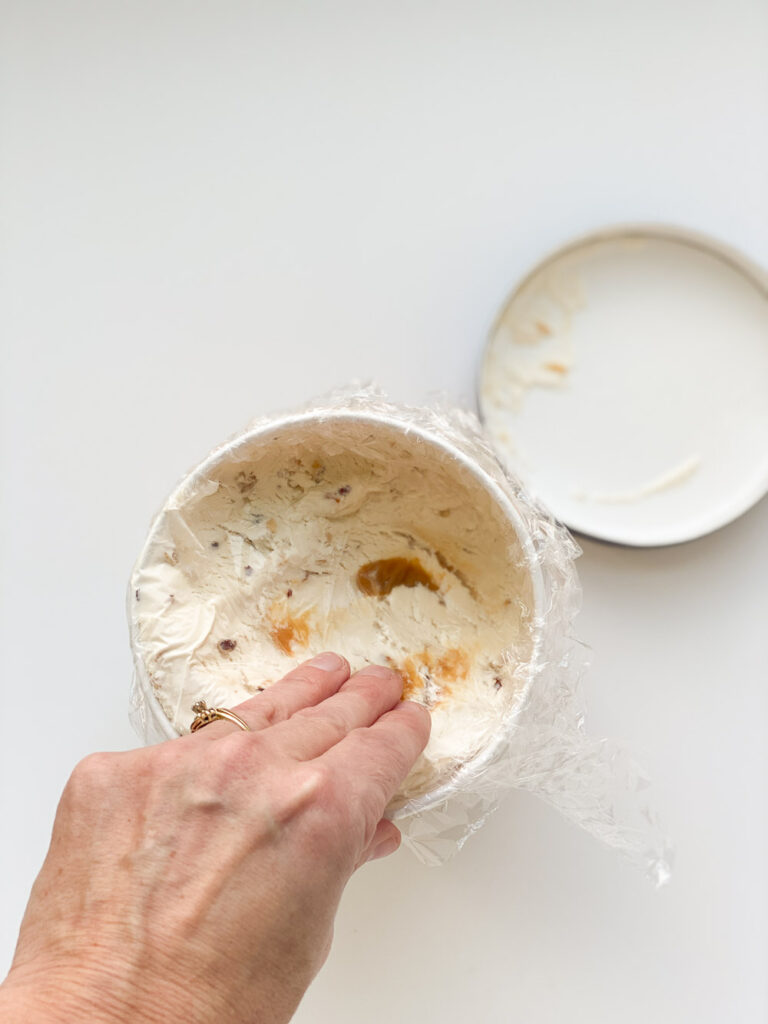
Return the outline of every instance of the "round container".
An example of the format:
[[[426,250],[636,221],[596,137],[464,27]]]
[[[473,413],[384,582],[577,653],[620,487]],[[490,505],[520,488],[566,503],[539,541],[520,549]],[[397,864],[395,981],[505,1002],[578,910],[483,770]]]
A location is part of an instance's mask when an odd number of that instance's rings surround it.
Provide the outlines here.
[[[479,380],[479,405],[484,425],[505,465],[569,528],[589,536],[631,546],[663,546],[693,539],[731,522],[768,491],[768,282],[764,270],[728,246],[695,233],[674,228],[642,226],[608,229],[569,244],[544,260],[513,290],[490,331]]]
[[[427,414],[386,406],[386,411],[361,409],[359,403],[353,408],[337,407],[285,416],[261,424],[213,451],[174,491],[153,523],[131,579],[129,595],[129,624],[145,737],[171,738],[179,734],[158,700],[148,660],[149,650],[139,621],[148,621],[147,605],[142,612],[141,594],[147,586],[157,587],[157,572],[169,572],[177,552],[169,550],[169,530],[189,533],[189,520],[182,513],[218,490],[222,480],[232,481],[239,465],[260,466],[260,461],[282,456],[311,462],[317,451],[350,458],[363,455],[372,462],[393,457],[392,451],[401,452],[413,472],[440,472],[454,475],[457,492],[471,494],[474,508],[487,508],[488,531],[498,528],[507,534],[506,548],[496,544],[494,558],[502,581],[504,558],[514,561],[515,571],[524,573],[529,607],[526,620],[526,660],[516,669],[514,701],[499,713],[497,726],[482,747],[429,790],[389,809],[394,818],[430,809],[473,780],[497,758],[508,742],[509,731],[525,705],[539,657],[547,598],[547,583],[529,526],[532,511],[490,459],[473,455],[473,444],[482,444],[470,430],[463,436],[455,424],[443,430],[437,417],[431,422]],[[208,558],[207,548],[220,546],[195,534],[189,548]],[[322,636],[293,658],[293,664],[326,648]],[[422,496],[424,509],[428,511],[435,496],[426,485]],[[460,547],[460,534],[454,539],[457,552]],[[336,491],[324,496],[337,501]],[[441,545],[449,534],[442,533]]]

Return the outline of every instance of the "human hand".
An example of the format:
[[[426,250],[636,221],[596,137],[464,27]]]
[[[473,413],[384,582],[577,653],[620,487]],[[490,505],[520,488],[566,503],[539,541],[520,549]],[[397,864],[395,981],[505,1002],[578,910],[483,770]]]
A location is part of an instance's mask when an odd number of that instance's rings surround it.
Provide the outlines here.
[[[402,678],[376,665],[351,676],[345,660],[327,653],[306,663],[235,710],[255,730],[250,734],[220,720],[189,736],[131,752],[91,754],[75,768],[60,801],[48,855],[32,890],[11,972],[0,990],[0,1019],[31,1022],[97,1021],[109,1024],[162,1022],[275,1024],[288,1021],[328,953],[338,901],[349,877],[364,861],[393,852],[401,840],[397,828],[381,815],[426,743],[431,719],[423,707],[401,700]]]

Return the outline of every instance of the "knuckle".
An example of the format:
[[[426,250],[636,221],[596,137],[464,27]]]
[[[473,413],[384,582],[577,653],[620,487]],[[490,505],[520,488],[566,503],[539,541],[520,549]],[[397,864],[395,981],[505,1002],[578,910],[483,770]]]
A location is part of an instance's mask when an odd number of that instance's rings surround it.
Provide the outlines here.
[[[136,752],[142,759],[152,765],[166,766],[179,761],[188,749],[188,743],[189,737],[185,737],[168,740],[142,749]]]
[[[301,794],[305,803],[313,803],[328,804],[333,802],[336,793],[337,785],[336,775],[332,768],[321,761],[316,761],[304,766],[298,777],[297,792]]]
[[[243,798],[248,791],[240,783],[253,778],[260,762],[253,734],[246,734],[241,731],[188,751],[187,757],[181,762],[177,780],[189,813],[221,813],[225,808],[242,807]]]
[[[325,704],[305,708],[295,714],[292,718],[301,720],[310,723],[320,720],[324,726],[329,727],[336,733],[342,735],[348,732],[347,719],[342,710],[337,705],[327,702]]]
[[[258,743],[258,734],[246,733],[239,731],[221,738],[212,743],[202,766],[204,771],[209,772],[213,771],[220,781],[226,782],[231,779],[252,774]]]
[[[310,809],[320,811],[319,816],[326,824],[330,821],[334,823],[334,828],[344,823],[348,804],[343,795],[343,788],[337,775],[332,767],[319,761],[305,765],[297,776],[292,791],[290,804],[292,813],[303,812]],[[309,820],[314,820],[317,815],[309,815]]]
[[[168,779],[176,775],[179,769],[185,762],[188,751],[186,744],[177,740],[169,740],[165,742],[136,752],[136,759],[134,769],[136,777],[150,780],[154,778]]]
[[[325,692],[324,685],[320,678],[308,671],[300,669],[289,677],[291,682],[300,685],[305,692],[308,699],[312,701],[321,699]]]
[[[106,753],[91,753],[79,761],[75,766],[71,774],[71,781],[77,786],[92,786],[100,784],[111,771],[112,767],[111,763],[114,755]]]
[[[352,677],[343,691],[348,700],[356,700],[362,703],[368,704],[379,701],[382,691],[382,685],[386,684],[387,680],[380,677],[370,677],[363,675]]]
[[[404,759],[402,739],[394,732],[389,730],[375,730],[364,732],[360,737],[360,742],[377,755],[376,760],[391,765],[398,766]]]
[[[280,702],[273,698],[262,706],[259,710],[260,724],[265,727],[272,726],[283,720],[285,716]]]
[[[119,755],[107,753],[92,753],[83,758],[75,765],[64,789],[63,799],[73,804],[91,803],[98,795],[111,788],[114,777],[114,771]]]
[[[368,680],[363,684],[350,691],[348,699],[355,701],[359,706],[362,713],[368,715],[373,711],[382,711],[382,700],[381,687],[377,685],[377,681],[373,680]]]
[[[360,673],[353,677],[351,681],[354,688],[371,695],[375,696],[380,699],[383,694],[392,700],[400,696],[403,688],[403,679],[398,673],[391,671],[386,674],[378,673],[369,675],[364,668]]]
[[[350,731],[350,713],[349,708],[345,709],[337,707],[326,713],[321,713],[323,720],[328,722],[334,732],[338,736],[342,736],[346,734]]]

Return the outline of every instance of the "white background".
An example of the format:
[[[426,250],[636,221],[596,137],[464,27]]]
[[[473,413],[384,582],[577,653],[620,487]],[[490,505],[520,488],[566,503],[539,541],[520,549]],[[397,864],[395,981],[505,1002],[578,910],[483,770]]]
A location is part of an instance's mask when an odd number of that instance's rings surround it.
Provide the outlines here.
[[[123,604],[125,582],[149,520],[176,479],[214,444],[263,410],[293,404],[353,377],[376,379],[399,399],[420,400],[433,389],[470,401],[482,339],[499,304],[521,271],[569,237],[615,221],[668,220],[719,236],[768,266],[768,7],[760,0],[341,3],[6,0],[1,4],[2,511],[1,962],[9,962],[27,892],[44,853],[57,796],[73,763],[88,751],[133,745],[125,714],[130,668]],[[334,953],[297,1014],[301,1024],[388,1022],[762,1024],[768,1016],[768,671],[766,664],[768,504],[764,501],[734,525],[689,546],[641,552],[585,543],[581,634],[595,650],[588,686],[592,731],[625,740],[641,755],[658,785],[658,803],[679,846],[675,879],[657,893],[630,867],[528,796],[514,795],[450,866],[429,870],[404,853],[365,869],[350,885],[339,915]]]

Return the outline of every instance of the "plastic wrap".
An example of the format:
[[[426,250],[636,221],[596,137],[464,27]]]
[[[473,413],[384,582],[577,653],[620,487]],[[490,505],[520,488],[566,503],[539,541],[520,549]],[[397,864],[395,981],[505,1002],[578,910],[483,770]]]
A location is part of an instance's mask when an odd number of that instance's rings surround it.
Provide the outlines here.
[[[391,806],[389,813],[403,833],[404,841],[424,863],[437,864],[449,859],[480,826],[512,787],[533,792],[603,842],[624,852],[659,885],[669,876],[670,848],[650,806],[648,780],[633,760],[609,742],[587,736],[580,682],[587,663],[587,650],[572,631],[581,596],[574,563],[580,551],[571,536],[503,470],[473,414],[445,405],[416,409],[394,405],[372,388],[340,391],[292,415],[263,417],[214,451],[175,490],[155,520],[132,577],[129,592],[129,619],[135,667],[131,698],[131,721],[144,742],[156,742],[180,734],[179,721],[158,701],[157,660],[140,624],[140,589],[155,586],[158,570],[177,573],[173,565],[179,546],[193,559],[218,546],[187,511],[218,490],[221,466],[236,466],[253,458],[253,452],[299,431],[341,422],[366,424],[373,440],[379,427],[395,433],[417,454],[460,472],[459,480],[478,488],[478,510],[487,497],[495,520],[500,517],[514,536],[506,554],[531,582],[525,621],[527,643],[491,652],[501,680],[509,681],[507,704],[494,703],[481,747],[458,757],[436,777],[424,792],[425,782]],[[200,661],[200,642],[192,643],[184,633],[188,616],[171,642],[183,652],[182,667]],[[209,676],[203,696],[216,702],[234,704]],[[422,498],[425,516],[436,487],[429,485]],[[145,609],[145,621],[162,619],[163,609]],[[244,470],[231,478],[247,489],[250,480]],[[192,691],[205,666],[190,673]],[[202,638],[211,627],[195,623]],[[504,550],[499,550],[493,564],[504,561]],[[369,446],[365,458],[378,458]],[[296,662],[317,652],[309,649]]]

